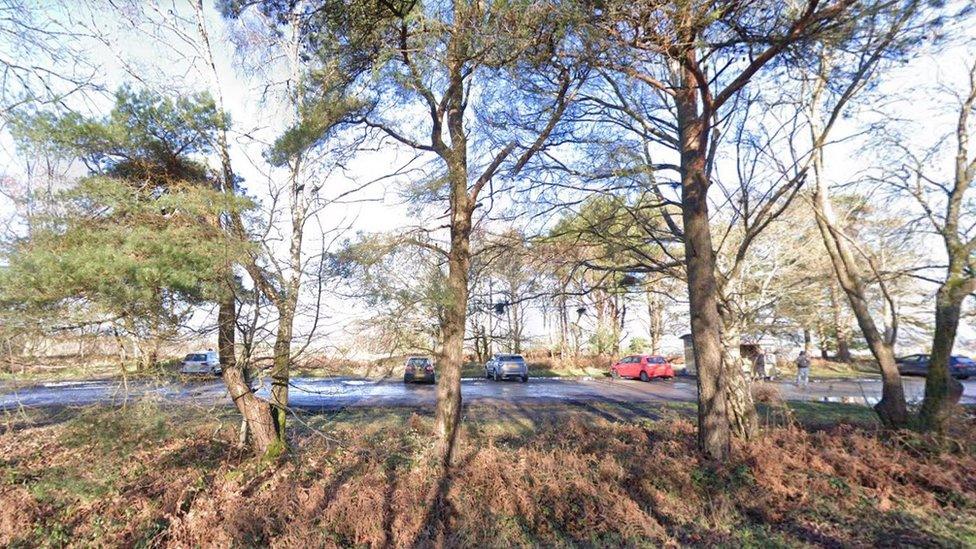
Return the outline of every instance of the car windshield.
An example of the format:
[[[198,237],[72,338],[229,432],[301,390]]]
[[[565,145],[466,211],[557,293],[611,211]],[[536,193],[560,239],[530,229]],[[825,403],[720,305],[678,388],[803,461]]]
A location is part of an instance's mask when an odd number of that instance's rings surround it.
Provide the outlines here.
[[[497,360],[508,362],[524,362],[524,358],[520,355],[500,355]]]
[[[976,363],[973,359],[968,357],[962,356],[954,356],[953,359],[956,363],[964,364],[968,364],[967,365]]]
[[[189,354],[185,357],[184,361],[205,361],[207,358],[205,354]]]
[[[413,366],[426,366],[430,363],[429,359],[425,358],[414,357],[408,360],[408,365]]]

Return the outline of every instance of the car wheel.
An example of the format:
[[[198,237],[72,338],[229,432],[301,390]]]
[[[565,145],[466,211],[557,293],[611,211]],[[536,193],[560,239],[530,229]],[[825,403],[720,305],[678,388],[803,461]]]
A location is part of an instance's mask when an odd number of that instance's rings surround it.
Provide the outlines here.
[[[642,370],[640,373],[640,380],[644,382],[646,382],[650,379],[647,373],[647,372]]]
[[[970,376],[966,375],[961,375],[963,376],[958,376],[957,379],[961,380],[965,380],[969,379]]]
[[[610,375],[612,379],[620,379],[620,375],[618,371],[618,370],[612,368],[610,372]]]
[[[496,368],[493,372],[493,378],[495,382],[501,381],[502,378],[501,377],[497,369]]]
[[[524,375],[520,377],[522,383],[526,383],[528,380],[528,376],[526,375]]]
[[[490,380],[492,376],[491,375],[489,371],[486,366],[485,371],[485,378]]]

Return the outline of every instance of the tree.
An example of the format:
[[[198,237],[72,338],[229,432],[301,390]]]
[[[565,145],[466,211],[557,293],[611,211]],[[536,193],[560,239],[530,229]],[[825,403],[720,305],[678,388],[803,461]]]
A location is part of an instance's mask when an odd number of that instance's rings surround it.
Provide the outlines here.
[[[908,3],[903,9],[879,12],[867,19],[863,28],[850,30],[841,48],[829,41],[822,42],[811,74],[807,79],[810,147],[812,151],[814,187],[812,201],[818,227],[840,285],[847,297],[856,320],[880,368],[883,380],[883,395],[875,408],[882,422],[888,427],[897,428],[907,426],[908,414],[901,379],[895,362],[893,348],[897,332],[897,306],[885,279],[869,256],[858,249],[854,240],[845,233],[831,203],[828,184],[824,172],[824,148],[833,126],[856,93],[865,88],[877,73],[878,66],[903,47],[906,36],[910,37],[911,23],[918,10],[916,3]],[[871,312],[867,294],[866,281],[858,255],[862,256],[884,297],[891,322],[889,330],[879,329]]]
[[[22,107],[35,108],[42,105],[55,105],[63,107],[70,96],[100,89],[95,77],[99,69],[86,56],[83,43],[88,31],[78,29],[73,19],[64,20],[57,13],[77,8],[57,1],[42,5],[22,0],[0,0],[0,62],[0,123],[4,124]]]
[[[803,47],[818,36],[823,36],[884,3],[841,0],[825,4],[811,0],[785,11],[776,3],[686,2],[612,3],[597,13],[592,32],[607,45],[594,62],[644,87],[660,108],[630,111],[653,114],[641,130],[678,157],[678,162],[657,162],[648,169],[677,173],[680,196],[674,202],[681,208],[681,226],[670,223],[685,245],[684,261],[699,389],[699,444],[705,455],[720,460],[728,456],[733,430],[746,437],[756,430],[755,413],[741,369],[724,351],[721,288],[709,216],[709,193],[723,122],[736,108],[743,89],[765,69],[802,57]],[[800,183],[792,178],[767,195],[766,206],[757,206],[746,244],[767,226]]]
[[[173,100],[123,89],[116,96],[116,106],[106,118],[87,118],[76,114],[34,113],[19,117],[15,129],[22,143],[47,143],[84,163],[91,174],[64,191],[55,193],[44,209],[34,214],[29,235],[14,245],[5,274],[5,301],[30,309],[81,310],[141,338],[144,367],[154,367],[161,338],[179,328],[190,307],[211,298],[225,256],[244,253],[245,245],[222,234],[213,223],[222,210],[241,212],[250,203],[213,189],[200,157],[209,151],[209,136],[227,121],[215,111],[212,99],[205,95]]]
[[[431,160],[431,173],[418,189],[430,202],[447,205],[448,246],[440,249],[448,264],[446,303],[441,325],[442,351],[435,420],[440,464],[450,466],[461,410],[460,379],[468,303],[468,280],[471,264],[471,236],[475,211],[485,190],[503,171],[509,176],[517,173],[547,144],[572,97],[580,75],[560,61],[559,49],[566,43],[564,16],[556,6],[456,1],[446,4],[347,1],[332,4],[326,9],[307,9],[302,15],[311,50],[324,62],[336,63],[346,74],[377,76],[364,91],[372,105],[360,122],[383,136]],[[423,126],[400,115],[404,112],[423,113]],[[281,14],[275,2],[261,5],[268,13]],[[330,85],[319,88],[320,100],[328,101]],[[501,93],[509,96],[505,104],[497,100]]]
[[[944,138],[920,154],[915,153],[908,141],[896,137],[891,145],[900,156],[900,170],[885,177],[898,191],[915,199],[924,219],[943,243],[947,261],[944,274],[939,281],[935,302],[935,327],[923,402],[919,415],[919,427],[942,432],[953,405],[957,403],[963,392],[961,384],[950,376],[949,367],[964,300],[976,291],[976,235],[972,229],[971,188],[976,180],[976,149],[969,138],[976,127],[976,60],[970,60],[966,86],[957,96],[958,104],[955,127],[951,138]],[[951,169],[947,175],[938,169],[937,163],[946,161],[948,144],[954,145],[951,149]]]
[[[671,238],[662,216],[658,199],[650,193],[637,191],[633,197],[616,194],[596,194],[585,199],[576,210],[566,214],[553,226],[545,240],[551,245],[561,244],[565,250],[558,255],[559,269],[575,283],[580,299],[595,316],[595,329],[590,340],[597,354],[619,354],[628,301],[632,295],[642,290],[650,296],[661,290],[650,285],[666,285],[658,273],[673,277],[680,276],[675,258],[675,240]],[[650,311],[652,323],[657,309]]]

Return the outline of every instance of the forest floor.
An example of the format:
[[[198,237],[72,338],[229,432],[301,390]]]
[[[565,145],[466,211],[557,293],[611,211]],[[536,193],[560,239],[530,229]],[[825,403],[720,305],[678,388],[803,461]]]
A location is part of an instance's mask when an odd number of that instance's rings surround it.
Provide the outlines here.
[[[868,408],[843,404],[770,402],[761,406],[762,435],[756,440],[737,445],[728,463],[711,464],[696,457],[693,403],[659,404],[600,403],[467,407],[451,477],[438,478],[432,465],[432,416],[405,408],[352,409],[294,417],[290,451],[275,463],[262,462],[237,446],[238,417],[230,407],[165,406],[147,399],[124,407],[52,408],[7,412],[0,423],[0,546],[402,546],[619,545],[832,546],[975,546],[976,535],[976,418],[963,408],[942,443],[911,432],[882,433]],[[427,504],[442,493],[441,506]]]

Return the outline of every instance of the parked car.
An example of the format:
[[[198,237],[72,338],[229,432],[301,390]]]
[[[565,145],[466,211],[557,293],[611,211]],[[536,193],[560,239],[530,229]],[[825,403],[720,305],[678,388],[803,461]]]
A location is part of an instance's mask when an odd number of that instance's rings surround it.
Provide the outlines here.
[[[923,376],[927,375],[929,364],[929,354],[916,354],[895,359],[899,372],[903,375],[916,375]],[[950,375],[958,379],[967,379],[971,376],[976,376],[976,361],[968,357],[957,355],[953,355],[950,359],[949,369]]]
[[[410,357],[406,360],[404,378],[404,383],[417,382],[424,382],[434,384],[436,380],[433,361],[427,357]]]
[[[499,381],[508,378],[514,378],[518,379],[522,382],[528,382],[528,369],[527,364],[523,356],[516,354],[495,354],[485,363],[485,378]]]
[[[180,373],[185,374],[221,375],[222,371],[219,361],[218,353],[216,351],[208,350],[209,351],[187,354],[181,364]]]
[[[631,355],[623,358],[612,365],[610,372],[612,377],[617,378],[628,378],[639,379],[642,381],[648,381],[653,378],[673,379],[674,375],[674,371],[672,365],[663,357],[655,355]]]

